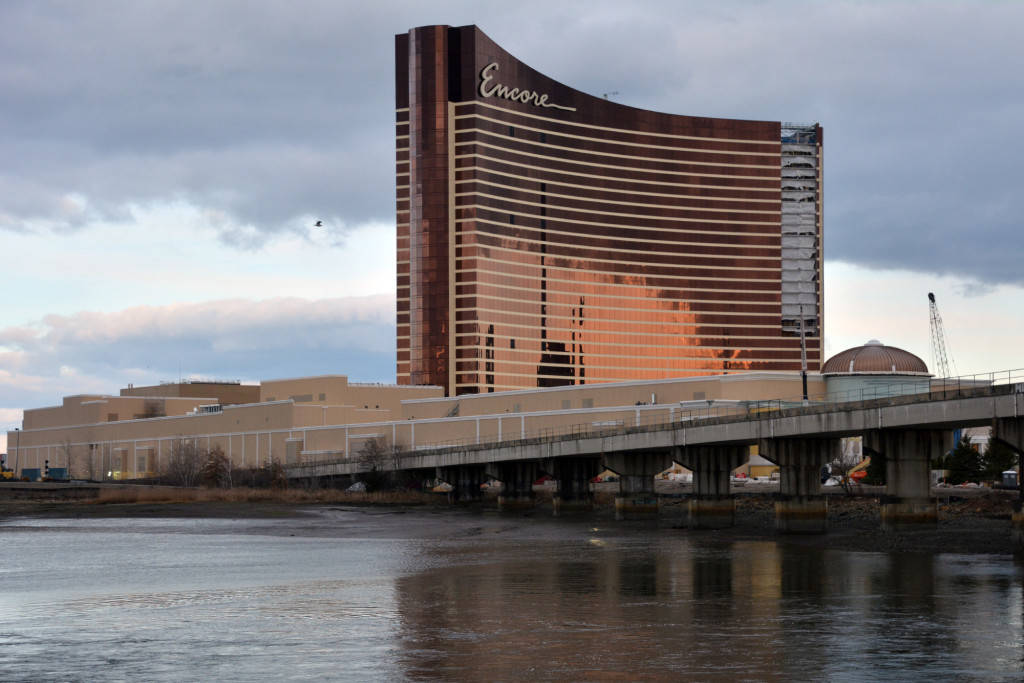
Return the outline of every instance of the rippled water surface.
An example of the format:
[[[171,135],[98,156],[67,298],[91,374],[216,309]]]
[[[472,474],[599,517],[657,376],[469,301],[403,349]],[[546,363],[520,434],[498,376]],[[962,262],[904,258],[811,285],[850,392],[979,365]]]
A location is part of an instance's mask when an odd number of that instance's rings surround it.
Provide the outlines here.
[[[1010,557],[853,553],[758,542],[715,543],[713,536],[582,519],[554,520],[451,511],[396,512],[333,509],[302,519],[13,519],[0,522],[0,680],[660,680],[689,679],[814,680],[1019,680],[1024,674],[1022,570]]]

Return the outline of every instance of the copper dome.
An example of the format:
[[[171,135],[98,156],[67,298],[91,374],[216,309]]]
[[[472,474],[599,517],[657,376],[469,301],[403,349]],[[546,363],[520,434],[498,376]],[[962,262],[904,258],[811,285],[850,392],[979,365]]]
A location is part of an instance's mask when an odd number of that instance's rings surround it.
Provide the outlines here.
[[[918,356],[898,348],[884,345],[877,340],[871,340],[864,345],[848,349],[837,354],[826,361],[821,370],[822,375],[840,375],[861,374],[931,375],[926,365]]]

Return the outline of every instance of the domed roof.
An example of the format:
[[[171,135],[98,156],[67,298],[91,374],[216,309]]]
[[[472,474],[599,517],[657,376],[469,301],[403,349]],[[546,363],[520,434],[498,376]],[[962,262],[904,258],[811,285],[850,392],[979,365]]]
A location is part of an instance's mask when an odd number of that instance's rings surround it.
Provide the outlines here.
[[[930,375],[926,364],[916,355],[895,347],[886,346],[877,340],[870,340],[865,345],[848,349],[837,354],[826,361],[821,370],[822,375],[833,374],[885,374],[908,375]]]

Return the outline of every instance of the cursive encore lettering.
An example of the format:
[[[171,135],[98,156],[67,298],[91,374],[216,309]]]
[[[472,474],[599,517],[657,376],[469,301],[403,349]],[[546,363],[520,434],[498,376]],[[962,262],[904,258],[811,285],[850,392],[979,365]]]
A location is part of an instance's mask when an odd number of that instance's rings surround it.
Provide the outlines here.
[[[576,111],[576,108],[555,104],[548,101],[549,95],[541,94],[527,89],[513,88],[497,83],[490,84],[494,79],[493,72],[499,69],[498,63],[490,63],[481,70],[480,77],[479,94],[483,97],[496,97],[547,108],[554,108],[569,111]]]

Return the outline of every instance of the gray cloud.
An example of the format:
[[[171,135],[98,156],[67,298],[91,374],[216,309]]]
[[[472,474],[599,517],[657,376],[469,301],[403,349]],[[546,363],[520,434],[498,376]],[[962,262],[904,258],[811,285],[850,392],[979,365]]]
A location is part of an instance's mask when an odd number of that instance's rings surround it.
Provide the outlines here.
[[[822,122],[825,127],[826,257],[869,266],[961,275],[989,283],[1024,283],[1017,261],[1022,248],[1018,123],[1024,118],[1024,52],[1017,32],[1024,23],[1024,5],[890,2],[768,3],[591,2],[584,5],[525,2],[504,8],[468,3],[391,2],[362,5],[311,1],[281,5],[226,1],[201,5],[166,2],[4,3],[0,11],[0,228],[76,230],[99,218],[127,221],[126,205],[178,199],[208,210],[211,230],[238,248],[254,247],[275,231],[302,231],[301,217],[311,215],[328,221],[338,233],[363,221],[393,219],[393,34],[424,23],[476,23],[519,58],[557,79],[595,94],[617,91],[622,103],[684,114]]]
[[[395,363],[394,340],[394,301],[389,295],[311,301],[300,299],[230,300],[156,307],[138,307],[110,313],[84,312],[69,316],[49,315],[33,325],[0,329],[0,406],[35,406],[57,402],[61,395],[83,393],[112,393],[128,383],[143,384],[189,377],[252,380],[331,373],[350,375],[353,380],[393,381]]]

